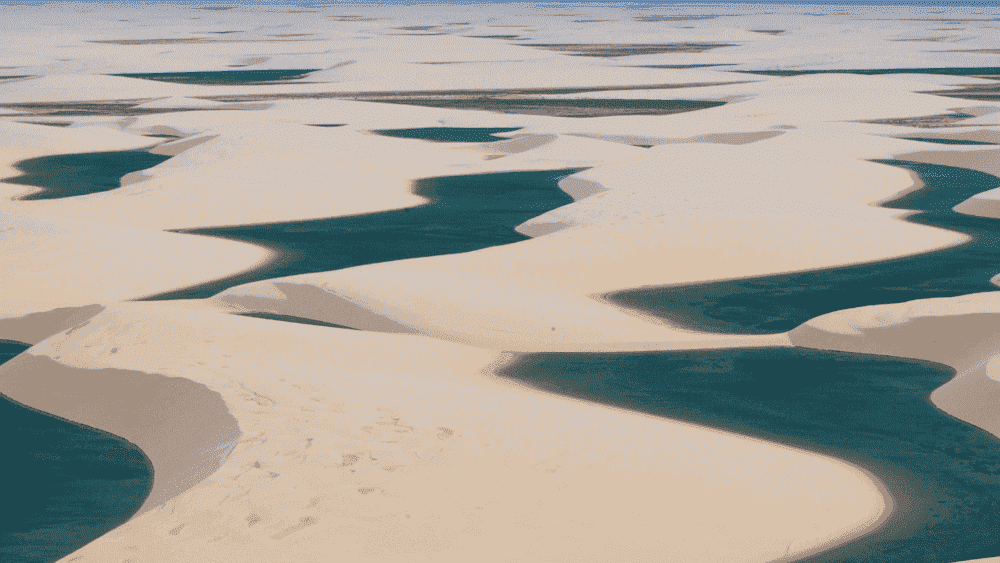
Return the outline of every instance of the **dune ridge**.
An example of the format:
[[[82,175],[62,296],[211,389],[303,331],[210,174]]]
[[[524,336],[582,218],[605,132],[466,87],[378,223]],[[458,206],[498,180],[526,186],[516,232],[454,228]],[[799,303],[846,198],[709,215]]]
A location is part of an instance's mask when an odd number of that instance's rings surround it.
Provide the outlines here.
[[[131,521],[63,559],[67,561],[296,561],[337,557],[358,561],[437,561],[471,557],[491,561],[793,561],[872,532],[898,505],[872,476],[840,460],[775,443],[559,396],[496,376],[520,354],[793,347],[870,352],[946,363],[960,374],[931,397],[946,412],[996,435],[996,344],[991,325],[998,298],[985,294],[834,312],[781,335],[720,334],[689,330],[613,304],[601,296],[625,289],[762,276],[900,258],[960,244],[964,235],[903,221],[908,212],[875,205],[921,187],[911,173],[871,161],[896,158],[994,172],[995,150],[973,145],[938,145],[903,137],[990,141],[1000,133],[992,75],[971,73],[996,42],[995,7],[952,7],[945,18],[924,7],[733,7],[581,7],[570,15],[543,5],[399,7],[139,7],[97,5],[81,13],[57,6],[1,6],[14,23],[3,49],[10,79],[0,84],[0,178],[16,178],[18,162],[67,154],[144,150],[172,158],[123,178],[118,189],[57,199],[24,200],[30,189],[0,180],[0,337],[29,342],[33,348],[0,367],[0,392],[40,410],[113,433],[138,445],[154,464],[154,490]],[[585,168],[558,182],[569,203],[515,225],[523,240],[489,248],[266,279],[230,288],[208,299],[136,300],[253,272],[283,259],[275,248],[184,231],[397,213],[426,204],[413,185],[430,178]],[[516,129],[486,143],[437,143],[378,135],[377,131],[434,127]],[[276,83],[205,84],[203,77],[237,78],[245,65],[257,76],[280,77],[291,69],[320,69]],[[995,217],[989,191],[957,205],[956,212]],[[670,115],[623,115],[616,108],[645,105],[698,107]],[[310,319],[357,330],[240,316],[247,313]],[[944,24],[964,27],[960,34],[927,43]],[[186,84],[138,78],[153,73],[185,78]],[[38,33],[56,17],[65,22],[58,35]],[[588,108],[574,116],[550,108]],[[961,50],[938,49],[961,38]]]

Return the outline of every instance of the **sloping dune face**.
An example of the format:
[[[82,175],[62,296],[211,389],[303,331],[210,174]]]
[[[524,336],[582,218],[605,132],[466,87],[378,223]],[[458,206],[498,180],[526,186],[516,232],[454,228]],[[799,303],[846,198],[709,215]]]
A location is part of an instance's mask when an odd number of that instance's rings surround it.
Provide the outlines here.
[[[420,561],[951,562],[1000,557],[1000,540],[993,533],[1000,476],[1000,291],[1000,152],[1000,69],[996,60],[1000,9],[990,6],[532,4],[319,6],[6,4],[0,62],[0,339],[20,354],[0,365],[0,393],[37,418],[92,431],[132,448],[149,471],[134,479],[112,521],[80,512],[95,535],[38,552],[0,545],[18,563],[48,563],[81,544],[64,562]],[[37,518],[67,503],[54,492],[30,511],[3,514],[21,538],[83,537]],[[80,455],[87,467],[27,447],[6,465],[113,476],[112,461]],[[31,445],[30,422],[0,429]]]

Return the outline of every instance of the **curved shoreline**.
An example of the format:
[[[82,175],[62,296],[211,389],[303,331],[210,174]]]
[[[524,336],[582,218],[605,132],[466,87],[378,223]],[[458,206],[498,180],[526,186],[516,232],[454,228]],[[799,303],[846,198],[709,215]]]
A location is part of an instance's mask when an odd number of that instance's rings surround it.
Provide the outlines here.
[[[892,160],[882,160],[877,162],[910,169],[924,182],[924,187],[909,191],[879,205],[886,208],[911,209],[918,212],[904,217],[909,222],[963,233],[971,237],[968,242],[935,251],[882,261],[802,272],[664,287],[640,288],[608,293],[603,298],[619,307],[635,310],[682,327],[708,332],[735,334],[777,334],[790,330],[811,319],[827,313],[861,306],[899,302],[932,297],[949,297],[997,289],[990,280],[1000,267],[1000,241],[993,239],[993,233],[1000,231],[1000,224],[995,219],[975,217],[954,212],[950,209],[972,196],[1000,185],[1000,178],[982,172],[957,167]]]
[[[71,154],[62,154],[32,158],[18,162],[13,166],[22,174],[15,177],[3,179],[3,183],[35,187],[41,190],[18,198],[23,201],[57,199],[103,192],[120,188],[126,176],[154,167],[172,157],[143,150],[130,151],[98,152]]]
[[[988,494],[1000,484],[1000,439],[938,410],[926,398],[953,377],[954,369],[927,361],[797,348],[597,354],[575,353],[528,354],[501,370],[502,375],[557,393],[716,428],[833,456],[878,476],[890,492],[897,508],[883,525],[870,529],[850,541],[808,557],[796,556],[795,561],[825,562],[842,561],[940,561],[1000,554],[1000,541],[981,531],[991,527],[985,520],[992,516],[1000,523],[1000,514],[990,508],[1000,504],[1000,493]],[[978,481],[983,489],[980,495],[969,497],[969,483]],[[967,520],[964,528],[949,529],[948,522]],[[989,553],[975,547],[976,542],[992,542]],[[963,458],[972,450],[977,454],[971,466]],[[935,550],[924,543],[933,536]]]
[[[515,232],[514,227],[544,212],[572,202],[572,198],[558,187],[559,180],[583,169],[569,168],[556,170],[511,172],[434,177],[414,181],[413,193],[430,200],[421,206],[353,216],[279,223],[184,230],[183,233],[218,237],[262,246],[278,253],[275,260],[260,267],[235,276],[197,286],[147,297],[143,301],[207,298],[238,285],[279,277],[341,269],[362,265],[421,257],[459,253],[526,240],[531,237]]]
[[[129,520],[148,497],[153,485],[153,469],[151,461],[139,447],[119,436],[33,408],[0,394],[0,433],[3,437],[9,489],[5,494],[5,508],[0,517],[0,558],[11,563],[47,563],[62,558]],[[0,365],[31,346],[0,339]]]

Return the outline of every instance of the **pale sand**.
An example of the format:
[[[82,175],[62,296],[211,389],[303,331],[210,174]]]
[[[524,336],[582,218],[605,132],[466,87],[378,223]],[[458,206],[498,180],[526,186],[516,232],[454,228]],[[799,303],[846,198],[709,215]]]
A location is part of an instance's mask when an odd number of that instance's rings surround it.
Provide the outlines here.
[[[112,432],[139,445],[155,465],[154,491],[141,516],[72,555],[74,561],[107,561],[127,557],[144,561],[299,561],[336,554],[354,561],[449,561],[470,556],[491,561],[553,561],[662,560],[663,556],[692,561],[768,561],[844,538],[880,520],[884,513],[883,499],[871,478],[842,462],[761,441],[556,397],[507,383],[489,375],[505,355],[422,337],[330,329],[240,317],[173,304],[115,304],[80,326],[49,339],[0,368],[0,393],[59,415]],[[234,437],[230,415],[239,423],[239,444],[226,459]],[[208,467],[221,465],[210,478],[197,482]]]
[[[145,513],[72,556],[97,561],[127,557],[144,561],[233,560],[299,561],[340,555],[351,560],[603,560],[764,561],[781,559],[865,531],[886,516],[886,499],[864,474],[836,460],[695,427],[558,398],[490,378],[505,350],[634,350],[791,344],[804,336],[716,336],[683,331],[602,303],[600,295],[625,288],[762,275],[903,256],[959,243],[963,236],[899,221],[903,212],[873,205],[916,186],[910,173],[864,160],[903,156],[982,169],[995,158],[979,146],[957,149],[888,137],[928,135],[903,125],[857,123],[966,112],[958,132],[990,131],[996,102],[918,93],[993,84],[978,78],[927,75],[766,77],[703,69],[634,68],[640,65],[739,64],[747,69],[983,66],[981,53],[927,52],[925,43],[892,39],[927,36],[921,8],[816,17],[786,7],[701,19],[667,9],[653,13],[589,7],[581,25],[532,6],[490,11],[319,8],[322,14],[168,9],[154,13],[122,9],[75,14],[58,36],[39,36],[51,9],[4,6],[17,24],[4,47],[13,74],[39,76],[1,84],[4,103],[130,100],[149,112],[202,109],[128,117],[51,116],[74,125],[62,128],[0,122],[1,171],[26,158],[74,152],[147,148],[163,142],[140,134],[185,136],[152,150],[177,157],[129,178],[119,190],[61,200],[14,201],[26,188],[0,182],[0,215],[22,231],[0,239],[0,250],[17,261],[3,272],[0,337],[39,344],[29,354],[0,368],[0,392],[133,440],[153,459],[158,481]],[[344,216],[420,205],[409,184],[429,176],[593,166],[560,184],[576,201],[517,227],[533,240],[465,254],[403,261],[246,285],[204,302],[126,304],[119,301],[236,273],[270,255],[257,247],[162,230]],[[622,90],[542,95],[546,98],[715,100],[728,105],[672,116],[628,116],[576,119],[321,99],[276,101],[261,105],[209,105],[212,97],[360,92],[611,87]],[[496,34],[489,25],[521,25],[534,44],[605,44],[612,35],[646,43],[734,43],[707,52],[646,54],[624,58],[584,57],[468,35]],[[301,84],[203,87],[101,75],[105,73],[211,71],[252,61],[260,69],[321,68]],[[371,135],[367,130],[438,126],[521,127],[508,142],[446,145]],[[240,310],[269,311],[357,326],[363,333],[230,316]],[[974,324],[977,302],[957,315],[956,344],[983,341],[976,354],[990,354],[989,325]],[[240,31],[240,42],[155,45],[91,43],[185,37],[226,30]],[[958,381],[934,395],[973,423],[974,398]],[[156,395],[180,402],[156,425],[130,418]],[[447,35],[387,36],[393,27],[464,22]],[[983,25],[961,43],[964,49],[991,48],[997,32]],[[636,91],[635,85],[731,82],[750,83]],[[44,389],[49,385],[87,396],[79,408]],[[318,40],[265,43],[267,37],[294,31]],[[120,392],[128,408],[108,409],[108,392]],[[979,376],[978,394],[990,397],[992,380]],[[231,415],[243,438],[224,460],[234,436]],[[143,17],[148,27],[116,22]],[[788,29],[776,37],[753,30]],[[873,25],[864,16],[893,20]]]
[[[899,221],[902,212],[870,206],[912,187],[913,181],[908,171],[810,149],[802,140],[773,145],[792,134],[744,146],[694,144],[662,146],[642,153],[647,155],[574,175],[607,190],[545,214],[519,227],[522,233],[553,224],[559,229],[526,242],[462,254],[416,259],[285,278],[280,290],[270,280],[231,289],[215,299],[254,310],[297,315],[352,327],[350,319],[338,318],[334,304],[345,300],[424,333],[484,347],[524,351],[655,349],[738,341],[746,345],[771,341],[772,337],[731,337],[680,330],[603,304],[596,296],[622,289],[787,272],[881,259],[951,245],[965,240],[963,236]],[[324,289],[329,303],[324,301],[322,293],[289,291],[291,284]],[[797,162],[809,162],[810,169],[796,167]],[[427,307],[427,303],[448,303],[441,307]]]
[[[225,240],[125,228],[109,225],[0,212],[0,245],[3,249],[3,266],[0,270],[0,286],[4,287],[0,301],[0,319],[64,307],[131,299],[233,275],[271,259],[272,252],[255,246]]]

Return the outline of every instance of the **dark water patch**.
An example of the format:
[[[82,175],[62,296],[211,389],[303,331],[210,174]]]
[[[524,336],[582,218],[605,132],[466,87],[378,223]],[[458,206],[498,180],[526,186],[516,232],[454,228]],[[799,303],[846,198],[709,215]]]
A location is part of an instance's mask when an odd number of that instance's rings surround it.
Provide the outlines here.
[[[106,152],[48,156],[29,159],[17,163],[13,166],[22,173],[18,177],[2,180],[10,184],[33,186],[45,190],[20,198],[25,200],[55,199],[108,191],[121,187],[121,178],[130,173],[147,169],[163,162],[171,157],[139,150],[131,151]]]
[[[304,78],[313,72],[321,69],[308,69],[247,70],[239,70],[199,72],[155,73],[134,73],[112,74],[115,76],[184,84],[217,85],[247,85],[272,83],[299,79]]]
[[[350,330],[357,330],[355,328],[321,321],[294,316],[268,313],[239,313],[238,316],[294,323]]]
[[[748,30],[755,33],[757,33],[773,35],[779,35],[785,32],[787,30]]]
[[[516,131],[521,128],[476,128],[454,127],[431,127],[427,128],[398,129],[388,130],[374,130],[370,132],[385,136],[412,139],[418,139],[436,142],[455,142],[482,143],[495,141],[504,139],[494,135],[498,133],[504,133]]]
[[[883,160],[874,161],[912,170],[918,174],[925,186],[881,205],[888,208],[920,210],[905,221],[963,233],[972,237],[971,241],[957,246],[914,256],[865,264],[812,271],[681,286],[643,288],[618,292],[608,295],[609,300],[624,307],[640,310],[665,320],[704,331],[725,333],[772,334],[784,332],[820,315],[839,310],[869,305],[897,303],[918,299],[955,296],[997,290],[989,279],[1000,271],[1000,220],[969,216],[953,212],[951,208],[974,195],[1000,186],[1000,178],[977,171],[939,165]]]
[[[939,563],[1000,555],[1000,440],[988,433],[945,414],[930,403],[929,394],[952,378],[954,371],[943,365],[923,361],[799,348],[778,348],[605,354],[553,353],[525,355],[500,371],[502,375],[548,391],[720,429],[830,455],[867,469],[885,484],[894,500],[894,511],[879,530],[834,549],[798,560],[813,563]]]
[[[146,134],[142,136],[144,136],[156,138],[177,139],[181,138],[181,137],[177,135],[165,134]]]
[[[0,80],[17,79],[30,77],[32,75],[7,75],[3,76],[0,76]]]
[[[878,69],[841,69],[819,70],[737,70],[732,72],[785,77],[818,74],[845,74],[868,75],[915,74],[929,74],[963,76],[992,75],[1000,75],[1000,67],[945,67],[943,68],[900,68]]]
[[[66,127],[71,126],[74,122],[55,122],[33,121],[23,121],[18,123],[41,125],[45,126],[62,127]]]
[[[382,103],[390,103],[430,107],[490,111],[498,113],[584,118],[623,115],[670,115],[725,105],[726,102],[695,100],[651,100],[629,99],[500,99],[406,98],[372,100]]]
[[[528,219],[574,201],[557,186],[560,179],[583,169],[577,169],[501,173],[431,178],[415,181],[413,193],[431,200],[427,204],[409,208],[354,216],[271,224],[184,230],[180,232],[220,237],[265,246],[279,251],[282,257],[264,268],[223,280],[147,298],[153,300],[207,298],[233,286],[271,278],[335,270],[361,265],[413,258],[466,252],[528,239],[513,229]]]
[[[467,36],[462,36],[469,38],[485,38],[506,39],[516,39],[520,37],[519,35],[471,35]]]
[[[956,139],[930,138],[912,137],[902,137],[902,139],[932,143],[958,145],[996,145],[993,143],[979,141]]]
[[[0,561],[7,563],[50,563],[67,555],[123,523],[136,512],[147,497],[152,486],[153,475],[150,461],[138,447],[116,436],[39,412],[0,395],[0,440],[3,450],[0,472],[3,488],[0,515]],[[29,347],[19,343],[0,341],[0,363],[4,363]]]
[[[308,124],[306,125],[317,127],[331,128],[336,127],[341,127],[347,125],[345,124]]]

